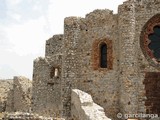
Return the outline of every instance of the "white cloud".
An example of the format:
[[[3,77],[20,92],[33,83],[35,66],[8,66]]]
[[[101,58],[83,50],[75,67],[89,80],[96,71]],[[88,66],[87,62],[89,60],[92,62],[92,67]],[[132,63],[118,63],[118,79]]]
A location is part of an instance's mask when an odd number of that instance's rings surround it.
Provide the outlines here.
[[[50,0],[6,0],[6,5],[7,9],[6,12],[7,10],[7,15],[11,22],[14,22],[23,23],[29,20],[33,19],[37,19],[42,16],[44,16],[44,15],[48,9],[48,4],[49,6],[48,1]]]
[[[11,46],[11,42],[10,44],[9,39],[5,30],[4,29],[5,27],[4,26],[0,24],[0,47],[1,51],[5,49],[6,50],[10,48]]]
[[[1,65],[0,66],[0,79],[12,79],[14,75],[15,76],[17,74],[15,70],[13,70],[8,64],[4,65],[5,64]],[[6,75],[6,73],[7,73],[7,74]]]
[[[21,56],[17,54],[14,52],[2,50],[3,51],[0,51],[1,56],[0,63],[0,79],[4,78],[9,79],[7,78],[12,78],[14,76],[26,76],[31,79],[32,77],[32,72],[33,60],[35,56],[36,55],[29,54],[31,55],[25,55]]]
[[[8,6],[8,7],[12,7],[15,6],[21,2],[23,1],[21,0],[6,0],[6,2]]]
[[[42,54],[44,49],[44,48],[41,47],[44,46],[45,40],[49,38],[46,37],[49,37],[48,34],[45,33],[44,28],[44,27],[46,23],[44,18],[42,17],[36,20],[30,20],[23,24],[15,25],[8,27],[5,29],[7,33],[7,35],[9,39],[11,44],[13,44],[13,48],[11,50],[20,55],[33,54]]]
[[[9,16],[14,19],[18,22],[20,22],[21,18],[21,15],[17,13],[12,13],[14,14],[10,14]]]

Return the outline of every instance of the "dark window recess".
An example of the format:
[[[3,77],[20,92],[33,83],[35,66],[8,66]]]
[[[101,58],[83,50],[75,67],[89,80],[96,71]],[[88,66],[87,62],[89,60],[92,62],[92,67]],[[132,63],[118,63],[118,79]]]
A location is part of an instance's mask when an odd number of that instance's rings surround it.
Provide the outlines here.
[[[103,68],[107,68],[107,46],[104,42],[100,47],[100,55],[101,53],[100,58],[101,56],[100,61],[100,67]]]
[[[50,71],[50,78],[54,78],[54,77],[58,78],[59,73],[59,69],[55,67],[52,67]]]
[[[50,78],[53,78],[55,74],[55,68],[53,66],[50,71]]]
[[[160,26],[155,26],[153,30],[154,30],[154,33],[153,33],[148,36],[150,41],[151,41],[148,46],[151,51],[152,51],[155,58],[159,61],[160,61]]]

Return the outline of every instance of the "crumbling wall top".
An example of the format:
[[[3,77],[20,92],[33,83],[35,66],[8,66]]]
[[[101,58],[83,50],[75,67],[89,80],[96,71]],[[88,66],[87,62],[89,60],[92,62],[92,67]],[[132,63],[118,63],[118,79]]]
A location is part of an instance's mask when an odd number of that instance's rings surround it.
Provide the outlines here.
[[[32,81],[27,78],[23,76],[14,76],[13,82],[15,86],[21,86],[22,88],[23,93],[24,92],[28,92],[28,87],[31,87],[32,85]]]
[[[56,54],[61,54],[62,52],[62,48],[63,34],[57,34],[59,35],[55,35],[51,38],[46,41],[46,47],[45,52],[45,56],[52,56]]]
[[[54,36],[47,40],[48,41],[52,41],[53,40],[54,41],[58,39],[56,38],[62,38],[63,36],[63,34],[55,34],[57,35],[52,35]],[[63,39],[59,39],[57,40],[61,40]]]
[[[109,15],[113,15],[113,10],[105,9],[98,9],[94,10],[94,11],[89,13],[88,15],[87,13],[85,18],[88,19],[93,19],[102,18],[102,19]]]
[[[90,14],[87,14],[85,18],[85,22],[87,25],[88,26],[92,28],[93,27],[102,27],[107,26],[111,23],[109,21],[111,20],[112,22],[112,18],[116,16],[116,14],[113,14],[113,11],[108,9],[98,9],[94,10],[95,11],[88,13]],[[113,19],[116,20],[116,19],[117,18]]]
[[[67,16],[64,20],[64,21],[66,25],[70,25],[75,24],[73,23],[77,21],[81,18],[80,17],[72,16],[68,17]]]
[[[42,57],[39,57],[34,60],[34,64],[35,66],[39,65],[48,64],[49,66],[49,63],[46,58]]]
[[[7,94],[7,92],[11,90],[12,88],[13,90],[13,79],[8,79],[4,80],[0,80],[0,102],[6,100]]]

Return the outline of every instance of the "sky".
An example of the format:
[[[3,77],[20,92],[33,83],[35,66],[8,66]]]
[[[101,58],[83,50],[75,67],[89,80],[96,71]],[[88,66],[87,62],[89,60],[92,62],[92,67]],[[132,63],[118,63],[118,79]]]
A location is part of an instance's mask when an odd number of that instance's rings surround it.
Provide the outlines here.
[[[114,13],[117,13],[117,9],[119,4],[121,4],[126,0],[84,0],[28,0],[0,0],[0,79],[11,79],[15,76],[24,76],[28,78],[32,79],[33,65],[33,60],[40,56],[44,57],[45,53],[45,41],[50,38],[55,34],[63,34],[63,26],[64,18],[67,17],[72,16],[85,17],[86,14],[96,9],[108,9],[113,10]]]

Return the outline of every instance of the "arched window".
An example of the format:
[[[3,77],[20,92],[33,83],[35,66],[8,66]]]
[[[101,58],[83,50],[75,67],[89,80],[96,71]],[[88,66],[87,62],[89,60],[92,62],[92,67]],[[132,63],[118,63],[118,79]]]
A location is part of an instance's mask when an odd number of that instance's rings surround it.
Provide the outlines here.
[[[98,70],[102,71],[111,70],[113,67],[112,68],[113,64],[112,48],[112,40],[106,39],[108,38],[105,38],[100,40],[96,40],[93,42],[92,51],[92,65],[94,70]]]
[[[100,67],[103,68],[107,68],[107,45],[104,43],[103,42],[100,46]]]

